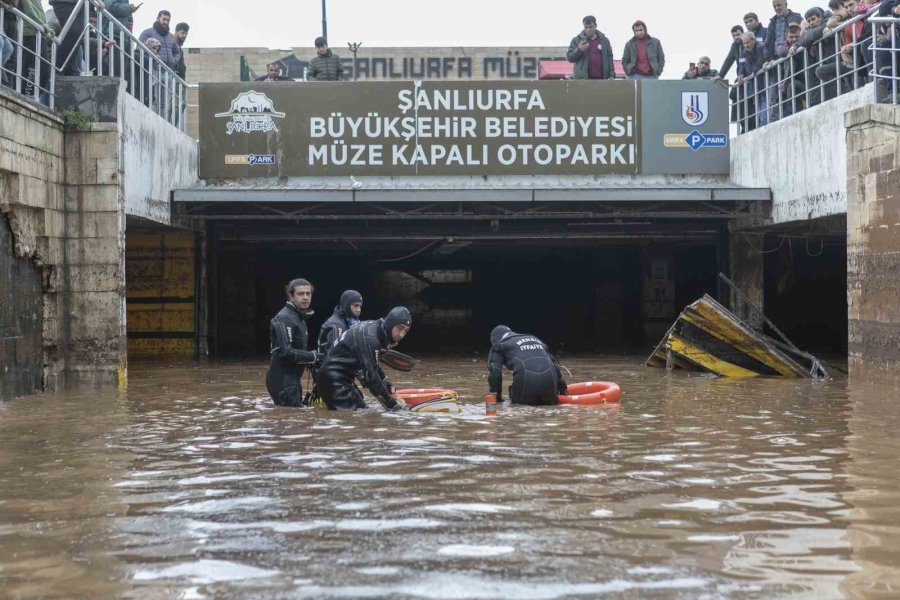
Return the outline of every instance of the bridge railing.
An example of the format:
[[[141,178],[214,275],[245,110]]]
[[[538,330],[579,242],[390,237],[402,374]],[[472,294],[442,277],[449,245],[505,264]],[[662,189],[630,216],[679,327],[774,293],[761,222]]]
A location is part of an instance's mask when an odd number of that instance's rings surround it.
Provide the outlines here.
[[[0,4],[0,17],[11,14],[17,32],[15,39],[9,40],[14,48],[15,56],[5,63],[2,72],[10,87],[54,109],[56,103],[55,83],[57,74],[75,70],[82,75],[113,76],[125,81],[127,92],[180,130],[185,131],[187,84],[170,66],[166,64],[124,25],[104,9],[98,9],[93,0],[79,0],[59,34],[55,36],[50,28],[34,21],[20,11]],[[24,33],[26,24],[40,33],[32,42]],[[74,43],[64,43],[70,36],[75,36]],[[68,48],[65,56],[60,55],[61,48]]]
[[[0,83],[51,108],[55,107],[55,65],[58,42],[52,31],[44,25],[35,21],[19,10],[0,3]],[[26,27],[30,30],[26,36]]]
[[[876,102],[883,101],[889,101],[895,104],[900,104],[900,17],[873,17],[869,20],[876,26],[881,26],[882,34],[874,39],[872,44],[873,64],[872,76],[876,81]]]
[[[877,6],[865,13],[845,21],[808,47],[794,46],[785,57],[769,61],[765,66],[743,80],[739,80],[732,88],[732,122],[737,124],[739,133],[753,130],[866,85],[872,72],[874,37],[861,35],[859,24],[867,20],[872,21],[873,31],[879,30],[883,24],[875,15],[879,10]],[[890,48],[883,48],[885,56]],[[896,62],[896,52],[893,57]]]

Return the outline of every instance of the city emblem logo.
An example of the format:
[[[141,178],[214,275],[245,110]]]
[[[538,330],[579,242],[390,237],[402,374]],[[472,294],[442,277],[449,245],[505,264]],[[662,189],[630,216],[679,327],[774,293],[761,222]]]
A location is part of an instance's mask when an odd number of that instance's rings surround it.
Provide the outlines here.
[[[236,98],[232,99],[230,109],[226,112],[216,113],[215,116],[219,118],[231,118],[226,127],[227,134],[260,132],[266,133],[279,131],[273,118],[284,118],[286,114],[275,110],[273,102],[263,93],[252,91],[240,93]]]
[[[681,115],[684,122],[691,126],[698,126],[702,125],[707,121],[709,114],[709,103],[708,92],[682,92]]]

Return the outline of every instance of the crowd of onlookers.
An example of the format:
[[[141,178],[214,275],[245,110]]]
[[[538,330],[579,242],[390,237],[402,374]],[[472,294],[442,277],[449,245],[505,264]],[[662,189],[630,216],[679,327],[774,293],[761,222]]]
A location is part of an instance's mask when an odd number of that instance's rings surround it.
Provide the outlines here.
[[[900,0],[867,3],[856,0],[829,0],[827,7],[813,7],[800,14],[790,9],[786,0],[772,0],[774,14],[765,26],[756,13],[745,13],[742,24],[731,27],[732,45],[720,69],[716,70],[707,55],[690,64],[682,79],[724,80],[735,66],[736,78],[731,94],[733,102],[732,119],[741,122],[742,128],[751,129],[861,86],[874,74],[898,76],[893,70],[900,61],[890,50],[900,47],[900,27],[873,23],[867,17],[872,14],[900,18]],[[121,26],[133,32],[134,14],[140,7],[125,0],[94,0],[90,19],[94,26],[89,34],[93,40],[102,35],[102,44],[92,43],[86,58],[79,40],[82,32],[77,23],[58,42],[55,65],[60,75],[107,74],[124,77],[131,88],[153,87],[152,58],[142,56],[144,81],[130,82],[132,69],[122,59],[135,49],[130,37],[120,35]],[[24,22],[20,45],[17,20],[6,10],[0,42],[1,84],[15,87],[17,46],[21,46],[23,93],[31,95],[34,90],[38,46],[48,62],[50,44],[37,44],[40,33],[31,22]],[[588,15],[582,21],[583,29],[571,40],[565,57],[573,64],[573,79],[611,79],[617,77],[611,42],[598,28],[596,17]],[[649,34],[646,22],[639,20],[632,25],[632,35],[621,52],[621,65],[626,77],[633,79],[657,79],[664,71],[666,59],[661,41]],[[165,65],[183,79],[186,71],[182,47],[190,30],[187,23],[179,23],[170,30],[171,14],[164,9],[137,39]],[[0,7],[15,8],[48,32],[47,36],[58,36],[75,9],[77,0],[50,0],[51,9],[44,13],[40,0],[0,0]],[[309,63],[306,79],[317,81],[336,81],[344,79],[342,62],[322,37],[315,39],[316,54]],[[270,64],[258,81],[285,81],[278,63]],[[40,92],[46,92],[49,68],[42,68],[40,78]],[[98,23],[97,9],[103,9],[117,20]]]
[[[123,28],[134,36],[134,15],[142,4],[132,4],[127,0],[97,0],[90,5],[89,20],[92,26],[89,35],[90,43],[87,57],[81,44],[83,31],[78,19],[83,19],[83,12],[75,13],[78,0],[50,0],[50,9],[44,12],[40,0],[0,0],[0,8],[4,9],[3,27],[0,31],[0,84],[13,88],[18,86],[25,95],[32,96],[38,84],[40,101],[47,103],[52,40],[57,42],[55,68],[59,75],[67,76],[88,74],[122,76],[133,95],[141,95],[148,106],[160,98],[164,69],[154,69],[155,62],[150,53],[183,80],[186,75],[183,47],[190,30],[188,23],[180,22],[171,30],[171,13],[166,10],[160,11],[151,26],[141,32],[138,38],[147,50],[134,43],[131,35],[124,35]],[[10,8],[16,9],[28,17],[20,21]],[[77,19],[67,31],[62,35],[69,19]],[[114,17],[115,21],[97,13],[101,10]],[[21,54],[21,71],[17,64]],[[19,26],[23,34],[19,42]],[[129,65],[132,60],[138,65]]]
[[[829,0],[827,8],[812,7],[802,15],[789,9],[786,0],[772,0],[774,14],[765,27],[755,12],[744,15],[743,24],[731,28],[732,46],[720,69],[713,69],[709,56],[702,56],[688,67],[682,79],[704,79],[724,81],[732,67],[736,65],[736,80],[731,92],[733,106],[732,120],[740,121],[743,128],[751,129],[861,86],[874,74],[898,76],[893,70],[900,58],[892,59],[892,49],[900,48],[900,27],[873,23],[867,18],[870,14],[900,18],[900,0],[866,3],[855,0]],[[616,77],[611,42],[597,27],[596,17],[588,15],[582,20],[583,30],[571,40],[566,57],[573,65],[573,79],[611,79]],[[637,21],[632,26],[633,36],[625,45],[622,55],[622,67],[626,76],[632,79],[656,79],[663,73],[665,58],[661,42],[648,34],[646,22]],[[889,98],[884,83],[880,81],[882,96]]]

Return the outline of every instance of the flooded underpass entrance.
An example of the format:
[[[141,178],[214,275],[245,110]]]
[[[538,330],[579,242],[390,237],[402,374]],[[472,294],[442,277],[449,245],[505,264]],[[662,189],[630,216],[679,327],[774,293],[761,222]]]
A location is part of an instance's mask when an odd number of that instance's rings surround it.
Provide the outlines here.
[[[268,348],[267,322],[284,302],[284,284],[293,277],[307,277],[315,286],[311,333],[328,317],[344,289],[356,289],[364,295],[364,318],[379,318],[395,305],[408,305],[414,316],[414,330],[403,346],[417,353],[449,355],[482,354],[490,329],[501,322],[539,336],[561,352],[572,354],[640,354],[652,349],[684,306],[706,293],[718,294],[717,273],[728,269],[728,219],[747,213],[753,203],[731,203],[712,209],[695,204],[675,203],[662,207],[642,203],[595,205],[450,204],[436,207],[421,202],[388,206],[351,204],[297,205],[186,204],[187,215],[205,227],[208,259],[210,352],[221,359],[265,355]]]

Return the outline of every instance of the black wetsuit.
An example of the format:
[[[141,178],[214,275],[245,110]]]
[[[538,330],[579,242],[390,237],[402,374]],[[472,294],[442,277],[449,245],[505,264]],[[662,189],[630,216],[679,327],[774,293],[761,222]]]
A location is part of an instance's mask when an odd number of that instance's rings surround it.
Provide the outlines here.
[[[325,354],[336,345],[343,333],[349,328],[346,321],[343,310],[340,306],[336,306],[333,313],[321,326],[318,341],[318,351]]]
[[[313,365],[317,359],[317,352],[306,350],[308,335],[306,320],[314,313],[310,310],[302,311],[289,302],[270,322],[270,365],[266,378],[267,389],[274,402],[279,405],[296,407],[302,404],[301,378],[305,367]]]
[[[355,324],[344,332],[337,344],[330,349],[322,365],[319,369],[317,378],[318,390],[329,409],[357,409],[366,407],[362,393],[356,385],[354,379],[358,376],[362,382],[387,410],[393,409],[397,403],[391,395],[391,384],[386,378],[378,363],[377,353],[388,347],[388,336],[384,329],[383,319],[372,321],[365,321]]]
[[[566,392],[566,385],[561,375],[558,361],[547,349],[544,343],[534,336],[509,332],[492,346],[489,357],[489,388],[491,392],[496,393],[498,401],[502,399],[502,374],[504,366],[513,371],[513,381],[509,389],[509,395],[512,402],[531,405],[554,405],[558,403],[558,394]]]
[[[344,331],[359,321],[353,314],[352,309],[353,303],[362,303],[362,295],[354,290],[347,290],[342,293],[338,304],[335,308],[333,314],[322,325],[318,340],[318,349],[320,353],[325,354],[336,345]]]

